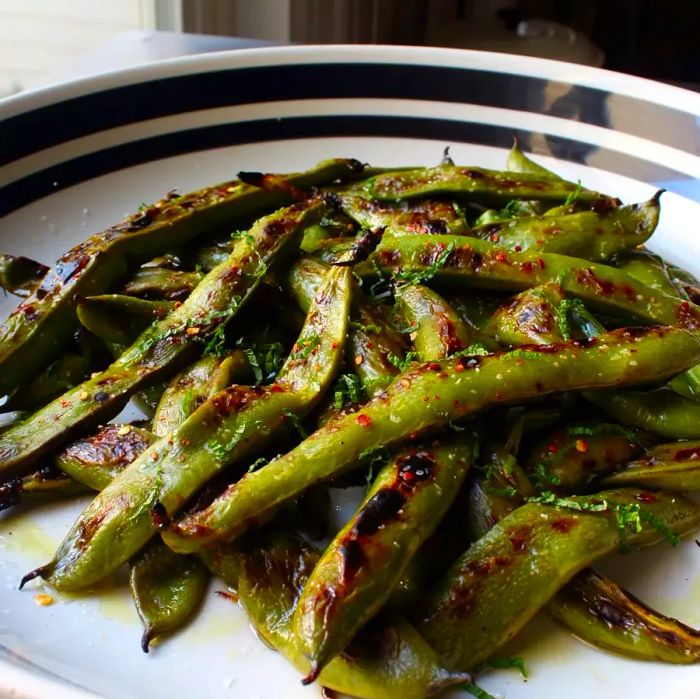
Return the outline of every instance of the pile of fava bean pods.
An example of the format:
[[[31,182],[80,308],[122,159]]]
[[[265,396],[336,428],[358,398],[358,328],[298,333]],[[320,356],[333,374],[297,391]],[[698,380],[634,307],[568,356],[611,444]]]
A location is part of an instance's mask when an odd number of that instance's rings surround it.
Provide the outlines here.
[[[519,665],[503,648],[541,609],[589,644],[634,658],[688,664],[700,657],[699,632],[659,613],[589,567],[608,554],[657,544],[671,546],[700,526],[700,505],[682,493],[700,489],[700,288],[692,275],[666,263],[643,247],[658,225],[661,193],[634,205],[561,179],[515,148],[504,172],[456,165],[447,157],[435,168],[380,169],[346,159],[324,161],[309,171],[283,175],[241,172],[238,179],[183,195],[174,192],[70,250],[55,265],[0,254],[0,286],[22,298],[0,329],[0,508],[31,510],[32,503],[96,493],[50,561],[23,577],[22,586],[38,576],[58,592],[85,589],[127,564],[133,600],[144,625],[142,648],[180,628],[197,611],[213,573],[232,589],[260,636],[289,660],[309,683],[364,699],[421,699],[454,687],[487,697],[472,679],[482,668]],[[363,490],[362,502],[341,530],[334,530],[330,488]],[[130,424],[111,422],[132,398],[149,417]]]

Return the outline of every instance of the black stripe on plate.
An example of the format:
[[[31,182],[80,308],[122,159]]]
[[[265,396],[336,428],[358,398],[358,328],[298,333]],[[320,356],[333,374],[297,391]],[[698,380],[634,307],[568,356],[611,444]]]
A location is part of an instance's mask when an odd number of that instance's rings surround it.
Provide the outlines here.
[[[542,79],[465,68],[365,63],[351,63],[286,65],[232,69],[166,78],[119,87],[66,100],[5,119],[0,126],[3,136],[0,140],[0,165],[55,145],[104,130],[151,119],[200,110],[260,102],[313,99],[358,98],[384,98],[474,104],[545,114],[624,131],[635,135],[648,136],[636,127],[642,122],[634,116],[643,111],[647,125],[650,120],[659,124],[655,136],[657,142],[678,147],[679,129],[662,128],[673,116],[677,125],[679,113],[687,120],[690,137],[684,147],[689,152],[698,152],[696,116],[645,100],[615,95],[615,112],[634,115],[619,126],[612,120],[608,108],[609,93],[603,90]],[[553,87],[560,96],[551,104],[546,99],[547,89]]]
[[[293,117],[280,120],[272,119],[204,127],[157,136],[116,146],[73,159],[28,176],[0,189],[0,216],[67,187],[128,167],[182,154],[248,143],[307,138],[338,137],[346,136],[411,138],[438,141],[442,144],[467,143],[508,148],[516,135],[527,150],[533,134],[527,131],[515,131],[509,128],[460,121],[406,117],[352,116]],[[584,163],[591,154],[596,154],[596,167],[651,183],[664,182],[665,188],[673,190],[673,181],[687,182],[690,178],[680,173],[637,158],[567,139],[546,136],[551,155],[560,159]],[[413,155],[407,151],[403,160],[410,164]],[[440,155],[436,150],[436,165]]]

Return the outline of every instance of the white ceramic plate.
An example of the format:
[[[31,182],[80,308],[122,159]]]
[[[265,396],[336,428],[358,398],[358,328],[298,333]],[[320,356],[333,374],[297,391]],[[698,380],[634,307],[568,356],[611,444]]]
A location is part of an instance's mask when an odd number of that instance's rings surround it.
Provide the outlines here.
[[[185,191],[232,177],[239,170],[298,171],[330,156],[350,156],[381,165],[435,164],[448,144],[455,161],[502,168],[513,133],[563,175],[631,201],[647,197],[659,186],[666,187],[661,225],[650,247],[700,274],[698,124],[700,96],[652,82],[568,64],[475,52],[387,47],[307,47],[247,51],[177,60],[75,82],[0,102],[0,250],[51,262],[65,249],[171,189]],[[109,697],[274,699],[319,696],[318,687],[302,688],[296,671],[256,639],[239,609],[210,592],[204,609],[188,629],[144,655],[139,648],[140,626],[121,579],[86,597],[56,597],[54,605],[40,608],[33,600],[41,585],[17,591],[20,575],[48,560],[84,502],[0,516],[0,696],[61,697],[100,695]],[[700,695],[700,668],[664,666],[612,657],[585,646],[538,618],[509,650],[525,657],[531,674],[527,683],[508,671],[484,676],[481,684],[496,695],[514,699],[655,698],[694,699]],[[665,547],[605,563],[605,568],[637,594],[663,612],[700,627],[700,554],[692,541],[673,550]],[[0,315],[5,316],[15,301],[0,298]]]

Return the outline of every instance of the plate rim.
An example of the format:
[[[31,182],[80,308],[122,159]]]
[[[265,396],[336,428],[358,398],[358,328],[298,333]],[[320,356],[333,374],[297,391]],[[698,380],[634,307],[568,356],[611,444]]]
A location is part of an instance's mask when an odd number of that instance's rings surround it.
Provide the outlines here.
[[[210,72],[216,67],[233,68],[301,63],[326,63],[331,56],[335,62],[361,63],[372,57],[380,62],[413,65],[434,65],[555,80],[602,90],[639,99],[700,116],[700,93],[671,84],[606,69],[549,59],[496,52],[438,47],[391,45],[338,45],[279,46],[228,50],[163,59],[59,81],[50,85],[33,88],[0,100],[0,119],[16,116],[63,100],[109,89],[176,76]],[[650,90],[654,91],[654,99],[649,98]]]

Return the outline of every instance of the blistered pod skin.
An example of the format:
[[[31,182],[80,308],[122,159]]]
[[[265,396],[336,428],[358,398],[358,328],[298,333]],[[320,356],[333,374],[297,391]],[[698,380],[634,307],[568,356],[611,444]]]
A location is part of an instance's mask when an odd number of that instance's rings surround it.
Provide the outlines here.
[[[659,542],[669,533],[676,535],[688,534],[700,525],[700,506],[683,496],[630,489],[618,489],[570,499],[583,505],[583,511],[534,503],[524,505],[502,519],[457,561],[429,595],[420,616],[418,628],[449,668],[469,670],[477,667],[488,659],[511,638],[577,573],[603,556],[619,549],[622,545],[640,547]],[[634,508],[641,514],[638,528],[621,528],[614,514],[619,507]],[[603,508],[599,511],[585,510],[586,506]],[[511,592],[503,596],[504,588]]]
[[[365,229],[385,228],[385,234],[396,235],[423,235],[444,234],[459,235],[470,234],[465,220],[458,207],[453,202],[442,200],[417,200],[409,204],[397,205],[389,203],[381,204],[351,192],[340,192],[336,198],[344,212],[350,216]]]
[[[219,546],[203,552],[202,556],[214,574],[219,575],[229,587],[236,590],[241,604],[258,633],[266,643],[277,650],[305,676],[310,671],[309,663],[299,648],[292,627],[292,612],[300,591],[319,558],[319,554],[302,539],[293,535],[274,532],[252,538],[245,543]],[[397,620],[389,625],[364,628],[345,653],[333,659],[320,674],[319,684],[339,692],[363,699],[419,699],[440,694],[444,689],[470,681],[467,673],[449,671],[442,668],[435,653],[413,627],[404,620]]]
[[[313,681],[324,666],[348,645],[357,632],[383,607],[417,549],[432,533],[453,501],[466,475],[474,446],[472,439],[437,442],[405,451],[380,471],[363,504],[326,550],[310,577],[299,598],[294,617],[293,627],[301,648],[311,664],[312,671],[306,681]]]

